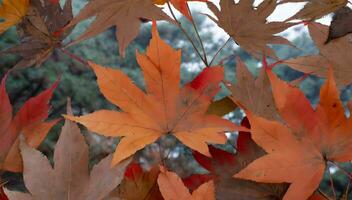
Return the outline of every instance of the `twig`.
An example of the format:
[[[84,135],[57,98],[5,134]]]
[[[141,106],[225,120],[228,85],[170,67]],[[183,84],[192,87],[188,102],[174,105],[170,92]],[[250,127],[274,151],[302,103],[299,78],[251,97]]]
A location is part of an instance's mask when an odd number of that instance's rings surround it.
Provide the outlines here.
[[[336,200],[337,200],[336,196],[337,198],[334,186],[334,184],[331,173],[330,174],[330,170],[328,167],[328,171],[330,183],[333,194],[333,199]]]
[[[82,58],[70,52],[63,48],[59,48],[60,51],[71,58],[86,66],[88,66],[88,62],[86,61]]]
[[[222,50],[228,43],[231,39],[231,37],[229,37],[226,41],[217,51],[209,64],[210,67],[215,60],[218,55]]]
[[[348,199],[350,186],[351,186],[351,179],[349,179],[348,184],[346,188],[346,189],[345,193],[346,199]]]
[[[335,166],[346,175],[347,175],[349,179],[352,179],[352,174],[347,171],[342,167],[336,163],[335,162],[331,162],[330,160],[330,164],[331,163]]]
[[[167,4],[171,14],[173,18],[176,22],[177,26],[179,27],[186,37],[190,42],[192,45],[194,49],[202,61],[206,66],[208,66],[207,62],[206,62],[201,54],[195,45],[191,38],[184,29],[181,25],[181,24],[177,19],[172,9],[169,1],[167,1]]]
[[[160,140],[158,144],[159,146],[159,153],[160,161],[163,165],[164,166],[166,167],[167,165],[166,161],[168,160],[171,153],[171,150],[168,151],[166,156],[164,156],[165,149],[160,145]]]
[[[203,53],[204,59],[206,63],[207,66],[211,66],[211,64],[208,65],[207,57],[206,52],[204,47],[203,42],[201,38],[197,27],[194,20],[193,21],[193,17],[190,9],[187,3],[187,7],[188,11],[189,12],[192,19],[191,22],[195,30],[197,36],[199,40],[199,42],[201,46]]]
[[[319,189],[318,190],[318,191],[322,196],[328,200],[332,200],[329,196]]]

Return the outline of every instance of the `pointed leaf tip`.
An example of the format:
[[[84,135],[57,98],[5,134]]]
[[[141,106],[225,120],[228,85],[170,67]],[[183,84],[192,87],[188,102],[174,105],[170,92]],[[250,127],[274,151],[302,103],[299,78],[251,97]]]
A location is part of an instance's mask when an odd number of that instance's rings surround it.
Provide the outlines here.
[[[71,98],[69,96],[67,99],[67,108],[66,106],[67,110],[67,114],[69,115],[73,115],[72,106]]]

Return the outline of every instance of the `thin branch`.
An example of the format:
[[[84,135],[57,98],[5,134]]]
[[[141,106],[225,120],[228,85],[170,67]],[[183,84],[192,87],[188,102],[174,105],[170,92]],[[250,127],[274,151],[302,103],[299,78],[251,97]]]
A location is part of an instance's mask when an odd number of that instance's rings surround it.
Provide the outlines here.
[[[160,161],[163,165],[164,166],[166,167],[167,165],[166,161],[168,160],[171,153],[171,150],[168,151],[166,156],[164,156],[165,149],[161,146],[160,141],[158,142],[159,148],[159,153]]]
[[[322,191],[323,190],[318,189],[318,191],[322,196],[328,200],[332,200],[329,196]]]
[[[194,49],[202,61],[206,66],[208,66],[207,62],[206,62],[201,54],[195,45],[191,38],[187,33],[183,27],[182,27],[180,22],[177,19],[172,9],[169,1],[167,1],[167,4],[171,14],[173,18],[176,22],[177,25],[184,34],[189,41],[192,45]]]
[[[338,164],[334,162],[329,161],[331,162],[329,163],[331,163],[335,166],[342,172],[347,176],[348,176],[349,179],[352,179],[352,174],[347,171],[342,167]]]
[[[330,183],[333,195],[333,199],[336,200],[337,200],[336,192],[335,191],[334,184],[332,176],[330,172],[330,170],[328,167],[328,171]]]
[[[63,48],[59,48],[60,51],[71,58],[77,61],[85,66],[88,66],[88,62],[84,60],[84,59],[70,52]]]
[[[345,195],[347,199],[349,195],[349,192],[351,184],[351,179],[349,179],[348,184],[346,188]]]
[[[226,41],[217,51],[212,59],[209,64],[210,67],[215,60],[218,55],[228,43],[231,39],[231,37],[229,37]]]
[[[189,12],[192,19],[191,22],[195,30],[197,36],[199,40],[203,53],[204,59],[207,64],[206,64],[207,66],[211,66],[211,64],[208,65],[208,63],[205,49],[203,43],[203,42],[200,36],[198,29],[194,20],[193,21],[193,17],[190,9],[187,3],[187,7],[188,11]]]

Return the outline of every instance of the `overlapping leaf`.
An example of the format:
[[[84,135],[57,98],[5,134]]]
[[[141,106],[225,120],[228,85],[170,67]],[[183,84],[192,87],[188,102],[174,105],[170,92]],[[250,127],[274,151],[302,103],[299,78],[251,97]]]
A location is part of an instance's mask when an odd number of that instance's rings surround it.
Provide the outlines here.
[[[214,22],[215,22],[231,36],[244,50],[258,58],[261,58],[262,53],[268,56],[275,57],[275,53],[272,49],[268,47],[268,44],[281,44],[290,45],[289,41],[282,37],[273,35],[285,30],[295,24],[291,24],[282,22],[268,22],[266,19],[275,9],[277,5],[275,0],[265,0],[255,9],[253,5],[254,0],[241,0],[237,3],[232,0],[220,0],[221,11],[212,3],[208,2],[208,7],[216,16],[218,20],[212,18]]]
[[[217,199],[228,200],[232,199],[235,200],[255,200],[259,199],[264,200],[271,200],[282,199],[289,185],[284,183],[283,184],[257,183],[258,182],[244,180],[231,177],[236,173],[245,168],[248,164],[266,154],[265,153],[262,148],[255,144],[251,137],[250,133],[240,132],[237,140],[236,155],[217,148],[213,146],[209,146],[209,149],[212,156],[212,159],[206,157],[195,151],[193,154],[196,160],[206,169],[211,173],[210,178],[214,180],[216,195]],[[185,180],[188,182],[192,181],[197,183],[196,178],[205,178],[201,176],[192,176]],[[246,119],[241,123],[248,124],[248,120]],[[198,184],[202,182],[199,180]]]
[[[155,166],[148,171],[144,171],[138,163],[132,162],[126,170],[124,178],[119,186],[109,195],[108,200],[118,200],[122,199],[135,200],[143,199],[144,200],[163,200],[157,184],[157,180],[159,173],[159,168]]]
[[[237,108],[237,106],[229,97],[225,97],[223,98],[218,100],[211,103],[207,111],[208,114],[218,115],[219,116],[223,116],[233,111]]]
[[[203,184],[198,188],[191,193],[193,194],[190,193],[188,189],[183,183],[181,179],[176,173],[168,171],[165,168],[161,167],[161,172],[159,175],[158,179],[158,183],[161,193],[165,200],[174,200],[178,199],[183,200],[200,200],[204,199],[211,200],[215,200],[215,194],[214,185],[213,181],[209,181]]]
[[[3,0],[0,9],[0,19],[3,19],[4,21],[0,23],[0,34],[7,30],[10,27],[15,25],[20,22],[25,15],[26,15],[29,5],[29,0]]]
[[[193,21],[192,16],[189,9],[188,4],[187,2],[192,1],[204,2],[208,2],[208,0],[170,0],[170,3],[186,17],[190,20]],[[164,4],[168,2],[168,0],[153,0],[154,3],[160,5]]]
[[[7,196],[4,191],[3,187],[1,185],[0,190],[0,200],[9,200]]]
[[[270,82],[265,72],[266,64],[262,68],[258,77],[255,78],[240,59],[241,58],[237,58],[236,73],[237,83],[232,85],[228,84],[228,88],[232,93],[230,98],[235,102],[248,109],[252,112],[260,116],[264,117],[268,119],[278,119],[278,116],[273,96],[272,97]]]
[[[283,0],[279,2],[285,3],[292,2],[306,2],[305,6],[298,12],[293,16],[288,19],[289,20],[297,19],[308,20],[312,20],[320,18],[326,15],[335,11],[344,6],[348,3],[348,0]]]
[[[96,17],[92,23],[85,32],[73,42],[76,43],[95,36],[101,33],[107,29],[114,26],[117,28],[116,37],[119,43],[119,51],[121,55],[125,55],[125,49],[138,34],[140,28],[141,20],[165,20],[172,21],[172,19],[167,15],[150,0],[118,0],[120,1],[112,0],[93,0],[87,4],[71,22],[68,26],[68,28],[84,20],[94,16]]]
[[[4,51],[3,53],[16,54],[20,55],[23,58],[14,66],[18,68],[25,67],[29,67],[33,65],[39,65],[42,63],[51,55],[55,48],[61,47],[61,43],[70,32],[72,29],[65,31],[62,30],[64,26],[70,22],[73,16],[72,11],[71,0],[67,0],[63,8],[61,8],[59,2],[35,0],[31,0],[31,5],[27,15],[17,27],[20,38],[20,44]]]
[[[55,148],[54,159],[54,169],[42,153],[30,147],[22,140],[20,146],[24,164],[24,177],[25,185],[31,194],[11,191],[6,192],[10,199],[42,200],[46,199],[55,200],[69,199],[73,198],[79,200],[93,200],[102,199],[108,195],[121,181],[126,168],[129,162],[127,161],[113,167],[110,166],[112,156],[107,157],[94,166],[90,173],[88,167],[88,147],[85,143],[84,138],[76,124],[67,120],[66,121]],[[67,112],[72,114],[70,110]]]
[[[342,7],[334,13],[333,19],[329,28],[329,34],[326,43],[334,39],[342,37],[350,33],[352,33],[352,9],[348,7]]]
[[[234,177],[241,178],[262,182],[276,183],[287,182],[291,184],[283,200],[296,199],[308,199],[318,187],[322,179],[328,161],[333,162],[344,162],[352,160],[352,118],[347,119],[345,116],[345,110],[339,98],[339,93],[336,86],[332,71],[330,69],[328,79],[321,89],[320,96],[320,101],[315,111],[308,100],[300,90],[289,85],[285,82],[279,79],[268,69],[268,74],[270,79],[276,104],[282,118],[285,120],[286,124],[284,124],[259,117],[247,110],[247,115],[251,124],[251,131],[254,141],[264,149],[268,154],[256,160],[249,165]]]
[[[226,139],[224,132],[237,129],[244,130],[244,128],[238,127],[229,121],[217,116],[205,114],[211,101],[214,96],[220,89],[219,84],[223,77],[223,67],[210,67],[205,69],[191,82],[180,89],[180,70],[181,52],[174,50],[159,38],[155,23],[153,29],[153,37],[145,55],[137,53],[137,60],[143,70],[147,94],[136,87],[128,77],[119,70],[103,67],[93,63],[90,64],[98,78],[98,84],[101,91],[107,99],[122,109],[122,112],[102,110],[81,117],[65,116],[67,118],[85,125],[90,130],[106,136],[123,137],[117,147],[114,157],[113,164],[117,163],[133,154],[137,151],[154,142],[160,137],[166,134],[172,134],[185,145],[206,155],[210,155],[208,151],[207,143],[224,143]]]
[[[49,122],[44,122],[48,116],[49,107],[48,103],[52,96],[54,91],[58,84],[58,82],[54,83],[51,87],[37,96],[28,100],[17,113],[13,118],[13,109],[10,103],[5,84],[8,74],[4,76],[0,85],[0,161],[0,169],[17,172],[22,171],[22,160],[19,152],[18,139],[19,134],[22,133],[29,145],[35,148],[40,145],[53,125],[57,123],[57,120]]]
[[[348,36],[336,39],[326,44],[325,43],[328,37],[329,27],[318,23],[309,23],[309,30],[310,34],[315,44],[320,50],[320,55],[312,55],[300,57],[293,59],[288,60],[284,62],[291,67],[297,70],[310,74],[314,74],[325,78],[329,67],[332,67],[338,85],[347,85],[352,83],[352,69],[350,64],[352,61],[352,57],[349,55],[352,50],[352,44],[350,41]]]

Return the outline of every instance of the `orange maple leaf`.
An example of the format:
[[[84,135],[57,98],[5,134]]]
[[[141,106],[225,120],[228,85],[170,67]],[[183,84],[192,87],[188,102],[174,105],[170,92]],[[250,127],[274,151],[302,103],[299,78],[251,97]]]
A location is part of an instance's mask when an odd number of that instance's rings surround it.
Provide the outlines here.
[[[211,200],[215,200],[215,190],[214,183],[213,181],[209,181],[205,183],[204,183],[195,190],[194,190],[192,194],[190,193],[188,189],[183,183],[181,179],[176,173],[168,171],[163,167],[161,165],[160,170],[161,172],[158,177],[158,183],[160,191],[165,200],[173,200],[177,199],[182,200],[200,200],[204,199]]]
[[[9,28],[14,25],[18,24],[26,14],[29,6],[29,0],[3,0],[2,4],[0,7],[0,18],[4,19],[4,21],[0,23],[0,34],[4,32]]]
[[[280,114],[286,124],[268,120],[255,115],[248,111],[247,112],[251,125],[251,130],[254,141],[264,149],[268,154],[256,160],[239,173],[234,176],[236,177],[261,182],[279,183],[286,182],[291,184],[284,198],[285,200],[298,199],[308,199],[318,187],[324,174],[328,162],[344,162],[352,160],[352,118],[346,118],[344,108],[339,98],[339,93],[333,75],[332,69],[330,69],[328,79],[320,92],[320,102],[316,109],[314,110],[305,96],[299,89],[294,87],[279,79],[269,70],[267,70],[271,82],[276,104]]]
[[[135,153],[137,151],[154,142],[160,137],[166,134],[172,134],[185,145],[206,155],[210,156],[207,145],[207,143],[223,143],[227,140],[223,132],[234,130],[243,130],[247,129],[235,125],[229,121],[214,115],[205,114],[210,103],[215,94],[220,90],[219,84],[223,79],[224,72],[222,67],[210,67],[205,69],[191,82],[180,89],[180,72],[181,52],[173,49],[160,39],[156,26],[154,23],[152,33],[153,37],[145,55],[137,53],[137,60],[143,71],[146,85],[147,94],[134,85],[132,81],[120,70],[113,69],[100,66],[91,62],[89,63],[95,72],[100,90],[109,101],[121,108],[124,112],[102,110],[81,117],[65,116],[67,118],[85,125],[90,130],[106,136],[123,137],[117,147],[112,163],[115,164]]]
[[[22,159],[19,150],[19,142],[18,137],[21,132],[24,135],[27,142],[30,146],[36,148],[39,146],[46,136],[51,127],[59,121],[55,120],[48,122],[42,122],[48,118],[49,107],[48,103],[52,96],[54,91],[58,84],[58,80],[49,88],[37,96],[28,100],[17,113],[15,117],[12,116],[13,109],[10,103],[5,84],[8,74],[6,74],[3,78],[0,85],[0,156],[0,169],[16,172],[21,172],[23,168]]]

